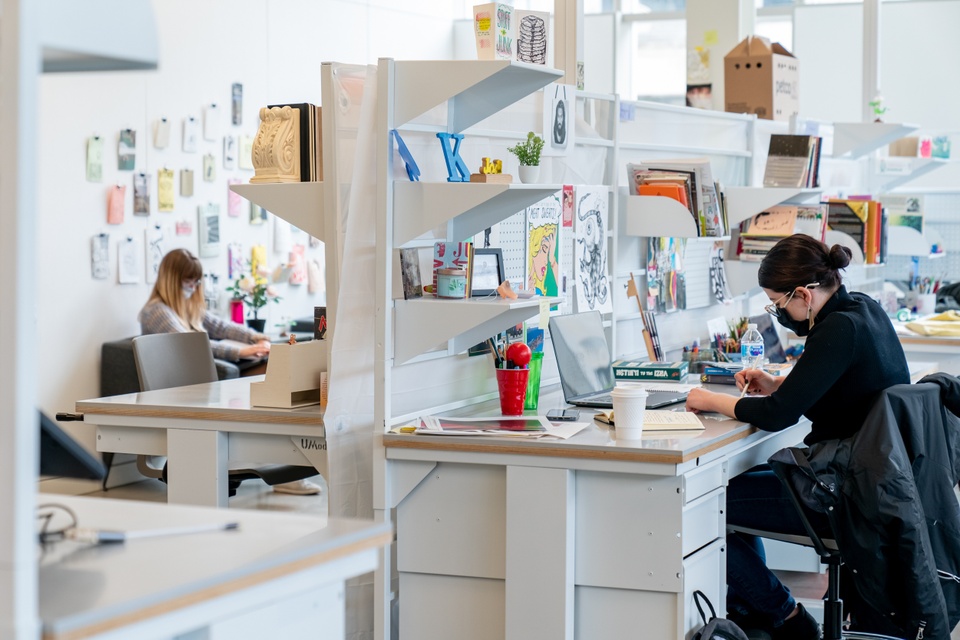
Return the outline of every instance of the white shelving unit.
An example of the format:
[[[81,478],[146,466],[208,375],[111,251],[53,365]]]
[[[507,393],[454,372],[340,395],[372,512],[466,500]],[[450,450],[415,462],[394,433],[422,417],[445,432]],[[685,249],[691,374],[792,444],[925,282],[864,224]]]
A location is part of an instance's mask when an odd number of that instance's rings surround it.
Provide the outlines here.
[[[947,164],[948,160],[937,158],[888,158],[873,159],[870,165],[870,179],[873,192],[884,193],[889,192],[921,176],[931,172]]]
[[[784,204],[814,204],[818,202],[822,189],[792,188],[751,187],[725,187],[724,192],[726,200],[728,225],[733,228],[745,220],[773,206]]]
[[[304,230],[314,237],[322,241],[326,241],[324,206],[324,186],[322,182],[303,182],[299,183],[251,184],[231,185],[230,189],[242,197]]]
[[[394,182],[394,243],[398,246],[403,246],[428,231],[446,225],[445,237],[449,242],[468,238],[513,214],[560,190],[563,185],[426,182]]]
[[[760,263],[736,260],[725,260],[724,265],[729,289],[734,296],[740,296],[758,287],[757,276]]]
[[[432,348],[445,346],[448,341],[452,342],[451,350],[455,353],[461,352],[510,326],[523,322],[536,314],[541,304],[556,304],[562,302],[563,298],[536,298],[511,300],[495,298],[474,298],[459,300],[428,298],[413,300],[396,300],[395,305],[395,328],[396,338],[394,359],[400,365]]]
[[[940,258],[945,255],[943,248],[943,239],[935,229],[928,229],[922,234],[915,229],[903,226],[889,226],[887,230],[888,244],[887,254],[916,257]],[[940,247],[940,251],[935,253],[933,249],[934,245]]]
[[[919,129],[919,125],[890,123],[834,123],[833,157],[861,158],[871,152],[905,136]]]

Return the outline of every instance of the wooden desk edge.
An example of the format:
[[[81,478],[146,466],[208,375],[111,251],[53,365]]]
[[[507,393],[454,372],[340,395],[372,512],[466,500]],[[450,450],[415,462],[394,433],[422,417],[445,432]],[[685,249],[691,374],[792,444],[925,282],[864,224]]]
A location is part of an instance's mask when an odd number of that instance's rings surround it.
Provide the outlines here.
[[[691,451],[684,452],[646,452],[640,450],[561,447],[541,442],[520,446],[509,441],[483,437],[441,436],[445,439],[442,443],[420,435],[384,434],[383,443],[385,448],[430,450],[552,457],[678,464],[692,460],[748,436],[758,430],[752,428],[732,432]]]
[[[238,591],[340,558],[371,549],[375,549],[391,544],[393,539],[392,531],[378,533],[343,546],[326,550],[306,558],[242,576],[227,583],[206,588],[193,593],[143,607],[103,621],[59,632],[44,629],[41,640],[79,640],[97,635],[147,619],[156,617]]]
[[[76,402],[76,411],[80,413],[128,417],[137,417],[183,419],[227,422],[288,424],[312,426],[324,426],[322,415],[308,415],[300,413],[258,413],[256,408],[241,410],[202,410],[161,408],[146,406],[142,407],[120,406],[84,401]]]

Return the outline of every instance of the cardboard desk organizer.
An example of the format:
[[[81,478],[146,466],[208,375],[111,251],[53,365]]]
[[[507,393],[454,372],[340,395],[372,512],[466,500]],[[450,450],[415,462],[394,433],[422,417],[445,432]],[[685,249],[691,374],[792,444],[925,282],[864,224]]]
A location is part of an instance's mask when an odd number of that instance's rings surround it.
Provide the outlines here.
[[[321,376],[325,373],[327,360],[327,340],[314,340],[295,344],[274,344],[271,349],[264,381],[251,383],[251,405],[257,407],[293,408],[315,404],[321,404]]]

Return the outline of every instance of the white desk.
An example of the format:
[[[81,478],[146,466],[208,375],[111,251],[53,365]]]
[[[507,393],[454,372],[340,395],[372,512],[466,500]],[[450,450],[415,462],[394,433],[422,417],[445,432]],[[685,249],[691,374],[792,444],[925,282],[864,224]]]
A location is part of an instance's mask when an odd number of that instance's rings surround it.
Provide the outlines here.
[[[293,410],[250,407],[250,383],[262,380],[262,375],[183,387],[136,393],[77,402],[76,411],[84,413],[84,421],[97,426],[97,451],[105,452],[168,456],[168,503],[227,507],[228,482],[227,475],[228,466],[266,464],[313,465],[322,476],[327,474],[326,442],[321,409],[317,405]]]
[[[41,558],[39,572],[39,602],[44,640],[115,640],[172,638],[188,633],[190,638],[218,639],[305,638],[344,638],[344,580],[376,569],[378,549],[392,540],[389,526],[366,521],[241,510],[227,510],[47,494],[39,496],[39,504],[60,503],[76,511],[80,527],[135,530],[239,521],[239,530],[137,540],[118,545],[88,546],[70,542],[57,543]]]
[[[699,624],[692,598],[693,589],[701,589],[722,611],[725,600],[725,488],[729,478],[765,461],[777,449],[798,444],[807,432],[808,422],[777,433],[762,432],[735,420],[706,420],[706,430],[689,435],[645,436],[640,447],[617,444],[606,427],[595,423],[566,442],[389,434],[383,437],[386,493],[377,509],[396,507],[397,545],[401,640],[505,638],[509,640],[618,640],[629,637],[682,640]],[[557,405],[548,393],[540,407]]]

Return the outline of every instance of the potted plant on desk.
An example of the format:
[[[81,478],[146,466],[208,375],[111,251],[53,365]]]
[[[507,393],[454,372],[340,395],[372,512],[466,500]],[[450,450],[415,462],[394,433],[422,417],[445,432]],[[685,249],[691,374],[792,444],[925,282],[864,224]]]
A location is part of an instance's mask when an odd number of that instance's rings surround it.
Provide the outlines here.
[[[245,274],[225,290],[232,294],[232,301],[238,301],[250,308],[251,317],[247,318],[247,326],[263,334],[266,320],[259,317],[259,311],[271,301],[279,303],[280,299],[273,287],[269,285],[266,274],[254,273],[249,274]]]
[[[519,178],[522,183],[529,184],[536,183],[539,177],[539,171],[540,157],[544,142],[541,137],[530,131],[527,135],[526,139],[518,143],[512,147],[508,147],[507,151],[517,156],[520,165],[519,170]]]

